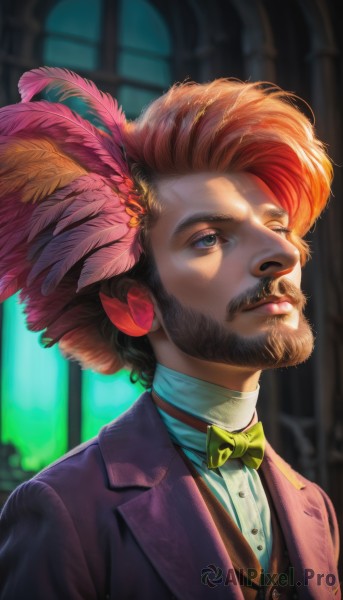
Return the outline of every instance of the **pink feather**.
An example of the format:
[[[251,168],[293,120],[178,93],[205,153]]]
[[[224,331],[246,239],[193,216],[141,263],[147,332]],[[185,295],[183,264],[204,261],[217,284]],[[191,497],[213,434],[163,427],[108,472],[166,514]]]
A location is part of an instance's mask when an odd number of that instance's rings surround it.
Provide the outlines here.
[[[71,111],[67,106],[42,101],[32,103],[11,105],[0,108],[0,130],[2,135],[11,136],[20,134],[28,138],[33,137],[37,140],[41,136],[46,136],[56,141],[57,145],[82,165],[90,170],[95,172],[99,175],[110,177],[115,173],[121,176],[127,171],[127,166],[120,153],[116,149],[108,136],[96,128],[90,123]]]
[[[23,102],[28,102],[37,94],[46,88],[55,90],[59,95],[59,101],[61,102],[67,98],[76,96],[83,99],[96,117],[101,119],[102,122],[112,135],[115,142],[118,144],[122,144],[122,131],[125,121],[125,117],[117,102],[110,94],[101,92],[93,82],[83,78],[71,71],[61,68],[41,67],[24,73],[19,82],[19,90]]]
[[[7,256],[19,247],[21,246],[23,257],[25,251],[23,248],[27,241],[28,233],[27,226],[27,222],[23,226],[18,224],[16,231],[3,236],[1,242],[2,247],[0,247],[0,260]],[[3,269],[4,265],[1,263],[0,274]]]
[[[82,362],[83,367],[98,371],[104,374],[110,374],[114,373],[124,366],[118,355],[113,351],[113,347],[110,342],[102,337],[99,331],[98,323],[88,325],[88,327],[83,325],[64,335],[59,343],[59,346],[62,352],[67,358],[71,357]]]
[[[84,366],[90,366],[104,372],[115,372],[121,364],[112,347],[99,333],[105,316],[98,295],[101,280],[126,272],[136,264],[142,251],[139,240],[139,228],[130,226],[132,212],[136,207],[135,185],[121,147],[121,133],[125,124],[125,119],[114,99],[98,90],[95,85],[63,69],[42,68],[24,75],[20,83],[23,103],[0,108],[0,301],[21,290],[20,297],[24,304],[29,328],[36,331],[45,330],[42,341],[49,346],[59,340],[61,350],[81,360]],[[57,90],[60,99],[79,95],[108,131],[102,131],[64,105],[44,101],[30,102],[31,98],[47,87]]]
[[[4,301],[11,296],[19,291],[24,284],[25,283],[26,275],[28,268],[25,262],[21,262],[13,267],[8,269],[5,275],[0,277],[0,302]]]

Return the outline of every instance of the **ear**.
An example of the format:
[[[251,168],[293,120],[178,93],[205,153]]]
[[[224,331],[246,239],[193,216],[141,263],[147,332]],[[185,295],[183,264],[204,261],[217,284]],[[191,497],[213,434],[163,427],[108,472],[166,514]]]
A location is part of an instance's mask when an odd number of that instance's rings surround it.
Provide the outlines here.
[[[153,307],[153,318],[149,332],[149,333],[153,333],[160,329],[161,328],[163,328],[163,318],[160,309],[156,300],[153,294],[150,290],[147,290],[149,297]]]
[[[161,322],[157,314],[154,311],[154,314],[149,333],[153,333],[157,331],[157,330],[161,328]]]
[[[102,305],[108,317],[111,321],[119,330],[128,335],[135,337],[144,336],[152,330],[154,319],[154,307],[149,294],[147,290],[143,287],[132,285],[127,294],[127,302],[122,302],[116,298],[112,298],[100,292],[99,295]]]

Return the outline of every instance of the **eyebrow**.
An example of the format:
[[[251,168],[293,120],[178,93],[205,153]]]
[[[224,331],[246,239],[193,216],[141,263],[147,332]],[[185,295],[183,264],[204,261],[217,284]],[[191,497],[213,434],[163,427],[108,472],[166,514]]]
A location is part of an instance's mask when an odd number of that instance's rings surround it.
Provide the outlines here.
[[[231,216],[224,214],[202,213],[198,213],[186,218],[179,223],[175,229],[173,233],[173,238],[178,236],[193,225],[198,223],[209,222],[213,222],[228,223],[237,221]]]
[[[175,229],[172,236],[174,238],[178,237],[181,234],[195,224],[209,222],[230,224],[239,222],[239,219],[237,219],[231,215],[219,213],[217,214],[205,212],[201,213],[198,213],[186,218],[179,223]],[[280,207],[276,208],[271,208],[266,210],[263,214],[263,218],[272,218],[281,219],[288,218],[290,214],[284,209]]]

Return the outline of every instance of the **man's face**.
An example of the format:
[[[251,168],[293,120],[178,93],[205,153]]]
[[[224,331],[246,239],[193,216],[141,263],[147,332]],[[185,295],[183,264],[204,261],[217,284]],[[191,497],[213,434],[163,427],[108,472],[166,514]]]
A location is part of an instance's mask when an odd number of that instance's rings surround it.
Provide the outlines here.
[[[287,239],[288,216],[267,186],[255,176],[243,173],[227,175],[212,173],[200,173],[159,180],[157,184],[157,195],[162,207],[161,213],[150,233],[151,248],[158,275],[153,291],[160,311],[160,321],[171,350],[177,349],[188,355],[208,361],[240,366],[250,366],[256,369],[294,364],[304,361],[312,351],[313,337],[309,326],[302,313],[304,298],[300,291],[301,272],[299,250]]]

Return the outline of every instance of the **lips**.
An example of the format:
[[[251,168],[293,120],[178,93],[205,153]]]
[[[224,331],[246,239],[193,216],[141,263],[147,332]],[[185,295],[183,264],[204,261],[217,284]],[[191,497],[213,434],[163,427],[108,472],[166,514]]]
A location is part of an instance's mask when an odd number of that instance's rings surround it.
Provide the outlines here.
[[[268,296],[258,302],[248,306],[242,312],[250,311],[265,305],[280,305],[279,308],[281,308],[281,305],[288,309],[290,305],[292,309],[295,301],[289,296]]]

